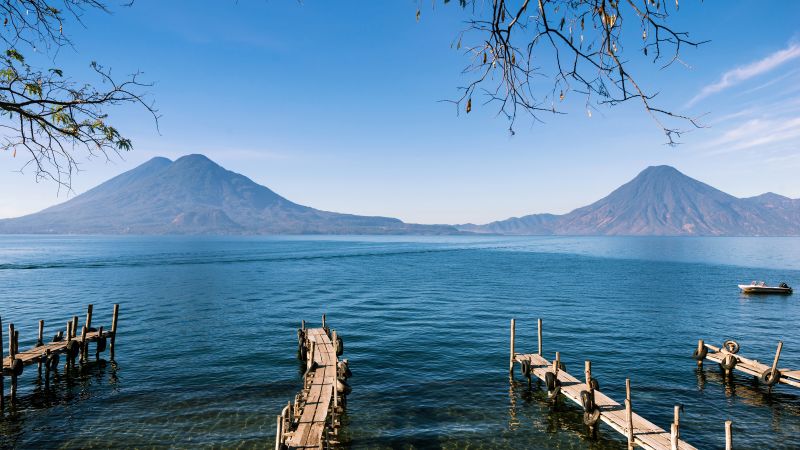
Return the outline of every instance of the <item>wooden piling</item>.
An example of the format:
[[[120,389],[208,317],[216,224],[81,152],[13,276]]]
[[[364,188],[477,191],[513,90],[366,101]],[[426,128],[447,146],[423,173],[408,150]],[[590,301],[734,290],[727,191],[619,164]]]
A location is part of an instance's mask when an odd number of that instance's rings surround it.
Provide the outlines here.
[[[43,338],[44,324],[44,320],[39,320],[38,334],[37,341],[37,346],[41,346],[44,345]],[[38,377],[41,378],[42,374],[42,366],[43,364],[41,360],[37,364],[37,369]]]
[[[14,341],[13,339],[14,345],[14,351],[15,355],[19,353],[19,330],[15,330],[14,335]]]
[[[51,351],[52,350],[48,349],[45,352],[45,373],[44,377],[45,383],[45,389],[49,388],[49,383],[51,367],[50,366]]]
[[[100,353],[99,340],[97,345],[96,343],[96,350],[95,355],[96,359],[100,359],[99,358]],[[102,325],[99,329],[99,333],[100,339],[102,339],[103,333],[103,327]]]
[[[88,357],[88,351],[87,353],[88,346],[86,342],[86,336],[88,332],[88,329],[86,324],[83,325],[80,343],[80,353],[79,362],[83,363],[87,361]]]
[[[515,357],[515,319],[512,318],[510,328],[510,355],[509,372],[511,377],[513,378],[514,363]]]
[[[630,379],[626,379],[626,397],[625,404],[626,414],[627,430],[628,450],[634,450],[635,445],[632,412],[631,394]]]
[[[322,328],[325,329],[326,327],[326,315],[324,314],[322,314],[322,322],[321,320]]]
[[[91,327],[92,318],[93,306],[92,304],[89,304],[87,308],[87,314],[86,321],[85,325],[87,329],[90,329]]]
[[[783,341],[779,341],[773,363],[771,367],[771,371],[774,372],[777,370],[779,360],[783,345]]]
[[[115,304],[113,309],[113,313],[111,329],[110,345],[109,346],[110,358],[113,362],[115,358],[115,342],[117,333],[117,329],[119,308],[119,304]]]
[[[591,361],[586,359],[585,364],[585,378],[586,388],[590,393],[593,392],[593,387],[591,381]]]
[[[699,339],[698,342],[697,351],[698,355],[701,354],[705,346],[703,339]],[[703,358],[698,358],[697,363],[698,368],[702,368],[703,364]]]
[[[78,316],[76,315],[77,316],[73,316],[72,323],[72,332],[73,334],[72,339],[77,338],[78,322]]]
[[[537,321],[538,329],[538,355],[541,356],[543,355],[542,332],[542,320],[540,317]]]
[[[725,449],[728,450],[732,450],[732,421],[728,420],[725,423]]]
[[[678,450],[678,434],[677,427],[675,423],[671,424],[670,446],[671,450]]]
[[[677,443],[680,439],[680,423],[681,405],[674,405],[674,419],[673,424],[675,439],[673,440],[674,444],[673,450],[677,449]]]
[[[277,418],[276,438],[275,445],[275,450],[282,450],[282,415],[278,415]]]
[[[13,364],[15,359],[16,354],[15,347],[15,337],[17,334],[14,328],[13,323],[9,323],[9,349],[10,363],[9,368],[13,368]],[[17,377],[12,371],[11,378],[10,394],[12,402],[16,396],[17,384]]]
[[[558,376],[558,372],[559,370],[561,365],[560,360],[560,352],[556,352],[555,354],[555,358],[553,362],[553,370],[556,377]]]

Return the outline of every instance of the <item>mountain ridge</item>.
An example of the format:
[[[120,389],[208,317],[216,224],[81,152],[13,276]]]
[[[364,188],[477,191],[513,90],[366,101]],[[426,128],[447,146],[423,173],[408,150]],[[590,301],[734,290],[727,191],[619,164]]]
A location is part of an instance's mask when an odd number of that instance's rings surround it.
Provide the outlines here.
[[[335,213],[319,210],[292,202],[245,176],[225,169],[203,155],[193,154],[180,157],[174,161],[161,157],[154,158],[95,187],[65,202],[32,214],[17,218],[0,220],[0,233],[111,234],[381,234],[463,234],[450,225],[425,225],[409,224],[394,218]]]
[[[688,176],[670,166],[650,166],[629,181],[596,202],[562,215],[534,214],[497,221],[482,225],[456,225],[459,229],[470,232],[527,235],[603,235],[726,236],[800,236],[800,201],[772,193],[745,198],[738,198]]]

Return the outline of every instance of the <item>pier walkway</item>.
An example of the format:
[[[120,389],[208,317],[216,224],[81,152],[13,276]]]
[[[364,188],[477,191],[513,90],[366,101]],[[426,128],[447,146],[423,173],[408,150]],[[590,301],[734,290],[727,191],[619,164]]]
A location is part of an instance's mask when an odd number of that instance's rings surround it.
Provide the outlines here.
[[[342,354],[343,346],[341,338],[327,328],[323,316],[323,327],[306,329],[304,324],[298,332],[298,357],[306,362],[306,370],[303,379],[303,389],[295,398],[294,406],[290,402],[278,417],[276,440],[276,449],[312,449],[327,448],[336,443],[336,435],[340,426],[338,416],[343,412],[346,396],[349,390],[345,380],[350,375],[346,360],[340,362],[337,357]]]

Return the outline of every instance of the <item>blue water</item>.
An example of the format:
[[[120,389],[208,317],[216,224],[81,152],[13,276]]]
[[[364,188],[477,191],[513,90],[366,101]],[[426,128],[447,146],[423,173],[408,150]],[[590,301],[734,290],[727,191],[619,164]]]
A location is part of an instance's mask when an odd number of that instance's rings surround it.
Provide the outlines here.
[[[18,403],[0,421],[0,448],[179,447],[265,447],[274,443],[275,417],[301,386],[295,332],[302,318],[317,326],[322,313],[343,338],[353,374],[343,436],[350,448],[624,448],[623,438],[604,425],[595,439],[587,435],[581,410],[571,405],[550,409],[541,390],[529,389],[518,373],[512,385],[508,379],[509,320],[517,318],[517,351],[536,351],[536,318],[543,318],[545,357],[559,350],[568,370],[579,377],[588,358],[604,392],[622,401],[625,377],[632,379],[634,410],[667,429],[676,403],[684,405],[681,436],[701,449],[724,446],[724,420],[732,420],[737,448],[800,448],[800,390],[779,386],[771,393],[742,374],[725,384],[717,366],[708,362],[700,373],[690,355],[700,337],[713,344],[736,338],[745,356],[770,361],[779,339],[785,341],[780,366],[800,368],[800,301],[797,296],[746,297],[734,285],[756,279],[800,285],[800,238],[722,238],[284,237],[240,238],[174,237],[0,237],[0,313],[5,327],[12,321],[20,331],[20,348],[34,344],[38,319],[44,319],[49,337],[73,315],[85,316],[85,304],[94,303],[94,324],[109,326],[112,304],[121,303],[117,362],[96,361],[57,379],[46,396],[31,367],[22,375]]]

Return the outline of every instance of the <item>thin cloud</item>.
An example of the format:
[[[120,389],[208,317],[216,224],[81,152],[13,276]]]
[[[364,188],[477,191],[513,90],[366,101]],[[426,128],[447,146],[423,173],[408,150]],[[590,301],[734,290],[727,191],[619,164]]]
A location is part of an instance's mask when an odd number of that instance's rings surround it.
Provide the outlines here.
[[[717,155],[747,149],[797,140],[800,136],[800,116],[791,116],[790,117],[753,119],[732,127],[718,138],[708,143],[703,147],[715,149],[708,154]]]
[[[792,43],[789,47],[775,52],[760,60],[731,70],[723,74],[719,81],[704,87],[700,92],[687,103],[687,107],[691,107],[701,100],[709,96],[722,91],[754,77],[770,71],[796,58],[800,57],[800,45]]]

